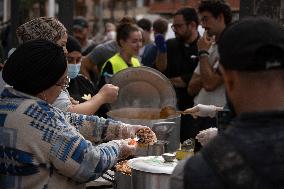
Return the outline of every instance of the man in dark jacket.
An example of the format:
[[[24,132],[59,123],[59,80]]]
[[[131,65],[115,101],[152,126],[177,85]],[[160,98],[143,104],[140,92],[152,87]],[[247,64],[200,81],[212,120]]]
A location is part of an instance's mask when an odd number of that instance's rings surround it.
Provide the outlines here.
[[[220,64],[226,90],[237,116],[231,123],[230,127],[216,137],[210,142],[198,153],[193,157],[182,162],[176,167],[171,180],[171,188],[180,188],[195,189],[204,188],[208,189],[233,188],[247,189],[272,188],[284,188],[284,135],[284,29],[278,24],[267,18],[258,17],[260,18],[250,18],[242,20],[228,27],[221,36],[219,42]]]

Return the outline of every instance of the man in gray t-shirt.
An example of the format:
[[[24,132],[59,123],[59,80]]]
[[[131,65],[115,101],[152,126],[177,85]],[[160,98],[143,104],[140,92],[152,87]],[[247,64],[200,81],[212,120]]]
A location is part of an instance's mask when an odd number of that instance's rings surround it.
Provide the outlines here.
[[[96,72],[93,74],[97,74],[97,76],[98,76],[102,67],[105,62],[119,51],[119,48],[116,41],[114,40],[104,43],[99,45],[92,50],[83,60],[81,66],[81,73],[91,79],[90,72]]]

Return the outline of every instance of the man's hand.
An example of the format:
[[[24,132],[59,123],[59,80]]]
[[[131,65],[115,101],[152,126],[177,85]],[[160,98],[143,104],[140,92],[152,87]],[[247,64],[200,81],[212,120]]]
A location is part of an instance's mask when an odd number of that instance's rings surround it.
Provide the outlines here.
[[[199,51],[206,50],[204,51],[208,51],[214,40],[212,37],[208,37],[206,32],[204,32],[204,35],[198,40],[197,45]]]
[[[133,138],[137,136],[138,138],[139,136],[139,141],[143,141],[141,142],[145,144],[150,144],[150,145],[154,144],[157,140],[156,135],[149,127],[140,125],[137,125],[123,124],[120,129],[120,131],[119,138],[123,139],[128,138]]]
[[[200,134],[197,134],[196,138],[201,144],[203,146],[207,144],[209,142],[215,137],[217,136],[218,132],[217,128],[208,128],[210,129],[203,130],[198,133]]]
[[[118,144],[120,150],[119,152],[118,159],[125,159],[130,156],[135,154],[136,148],[137,148],[137,144],[131,144],[130,141],[132,139],[126,139],[122,140],[114,140],[114,142]]]
[[[164,53],[166,53],[167,49],[167,48],[164,36],[161,34],[156,34],[155,37],[155,43],[159,51],[159,52]]]

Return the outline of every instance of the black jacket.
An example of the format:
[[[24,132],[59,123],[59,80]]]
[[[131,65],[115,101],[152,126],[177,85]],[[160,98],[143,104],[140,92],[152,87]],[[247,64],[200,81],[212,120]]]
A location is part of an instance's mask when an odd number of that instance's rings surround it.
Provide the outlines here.
[[[199,189],[204,188],[208,189],[237,188],[243,189],[276,188],[284,188],[284,111],[274,111],[276,112],[248,113],[240,115],[225,132],[219,135],[205,147],[195,156],[188,160],[184,168],[184,188],[193,189]]]

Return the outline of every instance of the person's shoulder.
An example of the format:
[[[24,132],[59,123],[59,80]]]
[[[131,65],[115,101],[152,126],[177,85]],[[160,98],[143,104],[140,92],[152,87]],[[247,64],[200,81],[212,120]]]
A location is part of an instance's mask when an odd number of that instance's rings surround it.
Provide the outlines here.
[[[90,82],[90,81],[86,76],[82,74],[78,74],[76,77],[70,80],[70,85],[71,83],[82,82]]]
[[[69,93],[71,94],[70,90],[71,91],[77,90],[78,92],[86,88],[90,89],[95,90],[95,86],[94,83],[85,76],[81,74],[78,75],[78,76],[70,80],[69,87],[67,88]]]
[[[96,47],[97,49],[108,48],[112,47],[112,48],[116,47],[115,48],[117,47],[117,42],[114,40],[110,40],[112,41],[103,42],[105,43],[100,44]]]
[[[187,160],[184,167],[184,184],[186,185],[195,186],[192,188],[206,188],[207,186],[211,188],[216,188],[220,187],[220,184],[217,176],[208,163],[205,159],[202,153],[199,152],[192,157]],[[208,183],[203,183],[204,180],[208,181]]]
[[[113,41],[107,41],[109,42],[99,44],[95,47],[94,48],[91,52],[91,53],[95,53],[103,50],[109,46],[113,45],[110,43]]]
[[[191,172],[192,174],[197,171],[200,172],[204,171],[208,168],[210,168],[206,166],[207,164],[206,160],[204,158],[202,153],[198,153],[196,154],[192,157],[188,159],[187,158],[186,165],[187,167],[191,169]]]
[[[176,38],[169,38],[171,39],[167,39],[166,42],[170,44],[178,44],[179,42],[180,41]]]
[[[202,154],[198,153],[196,155],[187,159],[180,161],[175,168],[171,176],[171,179],[170,184],[171,188],[186,188],[183,186],[193,185],[195,184],[194,181],[201,182],[199,181],[203,179],[204,178],[199,176],[204,174],[204,170],[199,166],[206,164],[205,160],[203,159]]]
[[[145,46],[144,52],[145,54],[150,53],[154,51],[155,53],[157,50],[157,48],[155,44],[154,43],[150,43],[146,45]]]
[[[105,49],[109,49],[108,50],[117,52],[119,47],[118,46],[117,42],[114,40],[110,41],[109,41],[103,44]]]
[[[181,45],[181,41],[176,38],[171,38],[166,41],[167,45],[168,48],[172,48],[176,49],[177,48]]]
[[[55,107],[59,108],[60,109],[65,112],[68,110],[69,106],[73,105],[72,104],[69,97],[70,97],[70,96],[67,90],[62,90],[60,94],[52,105]]]
[[[34,118],[40,118],[38,117],[42,116],[47,113],[49,116],[51,115],[50,112],[56,113],[54,111],[54,107],[49,105],[48,103],[42,100],[29,99],[25,99],[20,106],[25,107],[26,111],[25,111],[26,113],[25,114]]]
[[[109,41],[105,43],[100,44],[95,47],[89,55],[90,56],[94,56],[95,54],[99,55],[103,54],[110,53],[112,54],[117,52],[119,48],[117,42],[113,40],[114,41]]]

